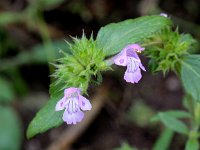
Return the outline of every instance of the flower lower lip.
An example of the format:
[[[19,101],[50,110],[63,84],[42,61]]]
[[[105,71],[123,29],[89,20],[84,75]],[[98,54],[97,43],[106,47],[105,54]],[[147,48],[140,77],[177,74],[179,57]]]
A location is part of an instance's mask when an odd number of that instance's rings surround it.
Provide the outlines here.
[[[83,111],[91,110],[92,107],[91,104],[88,99],[87,99],[81,95],[80,95],[79,91],[81,90],[78,88],[76,88],[76,91],[72,92],[64,92],[64,97],[57,102],[55,110],[58,111],[65,109],[64,113],[63,114],[63,121],[64,121],[68,124],[75,124],[82,121],[84,115]],[[64,90],[66,91],[73,88],[74,90],[75,88],[73,87],[70,88]]]

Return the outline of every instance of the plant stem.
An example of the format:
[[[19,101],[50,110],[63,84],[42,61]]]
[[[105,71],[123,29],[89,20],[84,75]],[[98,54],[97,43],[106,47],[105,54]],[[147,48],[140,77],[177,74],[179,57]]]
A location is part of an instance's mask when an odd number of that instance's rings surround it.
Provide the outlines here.
[[[154,42],[150,42],[141,44],[142,47],[155,45],[159,45],[163,43],[162,41],[152,41]]]
[[[188,96],[187,101],[189,105],[189,109],[188,107],[190,113],[191,113],[192,118],[191,121],[191,128],[189,136],[189,138],[196,139],[197,141],[198,137],[199,124],[200,126],[199,122],[200,116],[200,104],[194,100],[191,96]]]

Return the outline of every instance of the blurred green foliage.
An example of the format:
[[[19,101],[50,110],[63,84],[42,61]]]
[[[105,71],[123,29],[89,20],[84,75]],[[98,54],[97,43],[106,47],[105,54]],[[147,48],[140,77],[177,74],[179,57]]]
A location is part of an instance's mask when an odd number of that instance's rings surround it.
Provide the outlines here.
[[[62,3],[64,0],[36,0],[38,1],[34,1],[38,4],[36,5],[40,5],[40,8],[42,5],[43,9],[55,8],[53,7],[55,7]]]
[[[22,136],[21,123],[15,111],[13,110],[12,105],[17,96],[23,96],[28,92],[28,88],[27,84],[22,77],[20,71],[21,66],[29,64],[44,64],[48,65],[49,61],[53,61],[53,59],[60,57],[59,49],[65,50],[66,49],[64,40],[60,41],[58,40],[52,41],[50,35],[47,25],[43,17],[43,12],[47,9],[51,9],[57,6],[63,2],[63,0],[41,0],[37,1],[31,1],[24,9],[19,12],[5,11],[0,12],[0,75],[0,115],[0,150],[20,150],[21,148]],[[11,34],[9,32],[18,25],[22,25],[21,28],[25,27],[30,31],[37,31],[43,42],[38,44],[30,46],[30,50],[27,50],[22,46],[17,43],[14,38],[10,37]]]
[[[194,138],[195,139],[190,139],[187,141],[185,150],[199,150],[199,140],[198,140]]]
[[[8,102],[14,100],[15,95],[14,91],[13,86],[9,81],[0,76],[0,103],[5,102],[3,103]]]
[[[3,150],[20,150],[21,148],[20,149],[22,137],[21,133],[22,135],[21,123],[17,116],[15,111],[10,107],[0,106],[0,141],[0,149]]]
[[[166,128],[165,130],[164,128],[164,132],[163,130],[161,134],[159,138],[158,136],[158,139],[154,145],[152,149],[153,150],[160,150],[162,146],[162,150],[168,150],[171,142],[174,135],[174,132],[170,129]]]
[[[138,126],[143,127],[149,126],[149,118],[153,118],[152,117],[155,113],[153,109],[146,104],[140,100],[137,100],[130,108],[128,111],[127,115],[128,119],[136,123]]]
[[[11,40],[11,36],[10,38],[6,31],[2,28],[0,28],[0,44],[1,42],[0,47],[0,58],[6,55],[8,51],[8,50],[16,48],[16,44],[13,40],[12,38]]]
[[[124,142],[121,146],[120,148],[113,149],[116,150],[139,150],[135,148],[130,146],[128,143]]]
[[[189,132],[188,127],[181,121],[171,115],[169,115],[165,113],[160,112],[159,114],[158,112],[158,115],[161,121],[165,126],[174,131],[182,134],[186,134],[186,136]]]

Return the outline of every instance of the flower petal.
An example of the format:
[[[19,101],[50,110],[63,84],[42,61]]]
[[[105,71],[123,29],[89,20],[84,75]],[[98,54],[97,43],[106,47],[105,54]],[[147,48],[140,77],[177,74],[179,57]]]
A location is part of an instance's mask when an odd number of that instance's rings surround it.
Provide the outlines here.
[[[126,53],[126,49],[123,49],[122,51],[113,58],[115,64],[121,66],[126,66],[127,64],[127,58]]]
[[[143,63],[140,63],[139,65],[142,70],[145,71],[146,71],[145,67],[141,64]]]
[[[138,44],[130,44],[132,45],[128,45],[128,47],[133,49],[137,52],[141,52],[145,50],[146,49],[142,47]]]
[[[57,111],[63,110],[65,106],[66,97],[65,96],[57,102],[55,109]]]
[[[83,112],[79,110],[80,111],[78,111],[74,114],[76,122],[81,122],[84,116],[84,113]]]
[[[137,53],[137,52],[130,48],[128,50],[127,48],[126,54],[128,58],[132,58],[138,61],[140,61],[140,59]]]
[[[92,106],[89,100],[84,97],[81,95],[79,95],[79,107],[83,110],[91,110]]]
[[[73,113],[80,109],[78,105],[78,96],[76,97],[72,97],[68,98],[65,106],[69,113]]]
[[[79,111],[72,113],[70,113],[66,110],[68,109],[66,109],[63,115],[63,119],[65,123],[66,122],[68,124],[76,124],[77,122],[81,122],[84,116],[84,113],[83,112],[79,110]]]
[[[69,97],[67,96],[69,96],[74,93],[80,94],[78,93],[80,93],[80,89],[78,88],[71,87],[66,89],[65,90],[64,92],[65,96]]]
[[[124,78],[127,82],[134,83],[138,83],[138,82],[142,77],[140,69],[139,68],[134,72],[130,72],[126,71],[124,77]]]

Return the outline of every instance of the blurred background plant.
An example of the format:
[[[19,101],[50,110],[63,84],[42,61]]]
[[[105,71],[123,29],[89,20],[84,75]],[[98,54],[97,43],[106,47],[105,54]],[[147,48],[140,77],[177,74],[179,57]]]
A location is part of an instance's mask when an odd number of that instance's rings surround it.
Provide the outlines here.
[[[53,67],[48,63],[59,57],[59,50],[68,51],[66,44],[63,39],[68,39],[67,35],[78,35],[80,38],[83,28],[88,36],[93,32],[95,37],[99,28],[107,23],[114,22],[149,14],[158,14],[161,12],[166,12],[178,26],[180,32],[190,32],[197,40],[196,49],[199,49],[200,28],[199,24],[200,16],[199,4],[197,0],[189,0],[183,1],[175,0],[143,0],[139,1],[133,0],[117,1],[99,0],[6,0],[8,1],[0,0],[0,115],[0,150],[17,150],[21,149],[30,150],[36,150],[45,149],[59,136],[60,132],[66,128],[66,126],[62,126],[43,135],[38,136],[30,141],[26,140],[25,135],[25,131],[29,122],[32,118],[37,110],[42,107],[48,99],[48,89],[50,82],[49,74],[53,72]],[[107,73],[103,76],[110,82],[115,82],[115,88],[112,89],[110,99],[92,124],[88,128],[71,146],[75,149],[113,149],[121,145],[122,141],[126,141],[130,144],[122,144],[121,149],[133,149],[131,144],[141,149],[148,149],[160,147],[153,144],[161,132],[162,139],[170,139],[165,141],[173,141],[169,149],[184,149],[184,143],[187,139],[171,132],[173,131],[163,129],[163,125],[157,128],[157,126],[149,124],[148,119],[159,110],[164,111],[170,109],[186,109],[181,106],[181,101],[183,94],[180,82],[175,75],[171,72],[167,74],[164,80],[161,74],[150,77],[149,73],[145,74],[142,82],[136,86],[127,85],[119,78],[123,74],[121,69],[117,75]],[[163,117],[162,113],[158,115]]]

